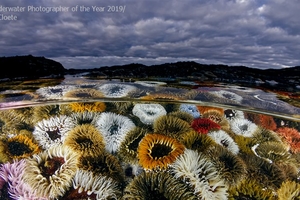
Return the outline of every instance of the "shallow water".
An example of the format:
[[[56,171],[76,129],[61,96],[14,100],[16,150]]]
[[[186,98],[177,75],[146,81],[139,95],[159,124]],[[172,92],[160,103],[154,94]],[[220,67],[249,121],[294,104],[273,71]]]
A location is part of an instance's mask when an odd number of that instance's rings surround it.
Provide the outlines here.
[[[278,98],[278,94],[261,89],[213,83],[201,83],[187,80],[179,81],[166,79],[146,80],[119,79],[107,80],[92,80],[81,77],[68,76],[63,80],[42,79],[30,81],[20,81],[5,85],[0,93],[0,163],[0,199],[95,199],[250,199],[284,199],[293,198],[299,194],[295,191],[299,190],[300,130],[300,108]]]

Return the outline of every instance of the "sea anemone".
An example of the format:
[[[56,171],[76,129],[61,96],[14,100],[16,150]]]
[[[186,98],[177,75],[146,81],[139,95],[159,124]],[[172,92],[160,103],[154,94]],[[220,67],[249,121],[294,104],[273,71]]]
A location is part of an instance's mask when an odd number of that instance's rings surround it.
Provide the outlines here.
[[[241,103],[243,99],[243,97],[235,93],[228,91],[222,90],[218,90],[220,91],[213,91],[209,93],[211,93],[217,96],[217,97],[230,100],[236,103]]]
[[[120,164],[119,160],[113,155],[109,153],[105,152],[104,151],[101,155],[95,156],[81,156],[79,159],[79,163],[78,168],[84,170],[91,171],[95,175],[99,175],[108,177],[114,180],[119,186],[123,186],[125,178],[125,175],[122,167]]]
[[[265,114],[260,114],[246,113],[246,118],[248,119],[257,125],[262,127],[266,129],[268,129],[274,131],[277,127],[277,125],[272,116],[264,115]]]
[[[227,120],[231,120],[229,121],[236,119],[242,119],[246,118],[244,117],[244,113],[245,112],[231,109],[226,109],[224,112],[224,114]]]
[[[244,136],[245,137],[252,137],[255,132],[256,131],[258,130],[258,126],[252,122],[246,119],[239,119],[240,118],[230,121],[230,125],[231,129],[235,134]]]
[[[104,96],[100,91],[92,88],[79,88],[77,89],[71,90],[64,94],[64,97],[71,98],[77,98],[81,99],[92,98],[92,99],[101,98]]]
[[[153,129],[155,133],[163,134],[171,137],[178,138],[182,135],[192,130],[189,124],[189,123],[177,117],[166,115],[165,115],[156,119],[153,124]]]
[[[61,198],[66,200],[83,199],[119,199],[121,195],[121,192],[116,183],[111,179],[105,176],[94,175],[93,173],[88,171],[82,170],[77,170],[75,176],[73,180],[73,187],[67,191],[65,195]]]
[[[58,86],[54,86],[44,87],[37,90],[36,93],[42,97],[48,99],[59,99],[65,95],[68,92],[72,90],[76,89],[76,86],[68,85],[56,85]]]
[[[108,108],[106,109],[108,109],[112,112],[119,114],[124,114],[128,113],[132,110],[133,104],[131,101],[115,101],[111,102],[106,102]]]
[[[103,93],[105,97],[114,98],[119,98],[128,96],[128,95],[138,89],[135,86],[122,84],[114,83],[106,83],[108,84],[104,84],[96,89],[100,90]]]
[[[225,109],[221,108],[206,106],[202,106],[198,105],[197,108],[199,111],[201,115],[202,115],[207,112],[210,111],[215,111],[220,113],[221,114],[225,111],[223,110]]]
[[[23,159],[24,160],[15,161],[12,163],[6,163],[0,166],[0,198],[3,199],[33,199],[46,200],[46,198],[37,198],[34,191],[26,184],[24,182],[22,178],[24,173],[24,169],[26,165],[26,161]]]
[[[101,113],[99,117],[96,122],[96,125],[98,129],[103,136],[105,141],[106,146],[105,147],[108,152],[112,153],[116,152],[119,148],[121,143],[124,139],[127,133],[132,130],[136,127],[134,123],[128,117],[109,112],[104,112],[106,113]]]
[[[40,152],[40,149],[38,145],[29,137],[25,135],[20,134],[7,139],[0,140],[0,162],[10,162],[14,160],[20,160],[20,159],[29,157],[32,155]]]
[[[124,191],[124,196],[121,198],[124,200],[149,199],[157,199],[180,200],[196,200],[197,198],[190,190],[185,184],[176,179],[166,172],[144,172],[137,176],[127,185]]]
[[[208,111],[203,114],[202,117],[204,119],[209,119],[218,124],[224,129],[228,129],[229,128],[229,124],[228,120],[223,116],[225,115],[217,111],[213,110],[212,111]]]
[[[279,189],[277,191],[278,200],[284,200],[291,199],[289,200],[295,199],[299,199],[300,197],[300,184],[295,182],[296,181],[287,181],[283,182]]]
[[[42,106],[37,106],[33,107],[33,117],[32,115],[33,123],[35,124],[43,120],[47,120],[53,117],[61,115],[68,115],[71,113],[70,109],[63,105],[44,105]]]
[[[119,149],[118,155],[123,162],[130,163],[136,163],[138,162],[137,151],[139,144],[143,137],[149,132],[148,130],[144,128],[136,127],[126,135],[125,139],[122,142]]]
[[[192,128],[199,133],[204,134],[206,134],[211,131],[215,131],[220,129],[221,127],[220,125],[209,119],[201,118],[196,118],[198,119],[194,119],[191,125]]]
[[[247,177],[251,177],[264,187],[274,190],[277,190],[286,178],[284,171],[278,166],[274,163],[270,163],[270,162],[255,156],[256,155],[243,155],[242,157],[247,167]]]
[[[51,146],[55,144],[62,144],[66,136],[71,129],[75,126],[71,118],[65,115],[59,115],[61,116],[56,116],[52,117],[49,119],[45,119],[37,123],[33,132],[34,137],[40,145],[41,146],[45,149],[47,149]]]
[[[168,165],[175,161],[178,156],[183,153],[185,148],[183,144],[179,143],[176,139],[163,135],[159,134],[147,134],[140,142],[138,148],[138,157],[140,165],[145,169],[153,170],[156,169],[163,169],[161,170],[167,169]]]
[[[77,126],[69,132],[68,136],[65,138],[64,145],[69,147],[72,151],[77,152],[79,155],[84,156],[98,156],[103,153],[105,146],[104,140],[102,136],[98,130],[97,131],[96,127],[90,124],[82,124],[84,125],[79,125]]]
[[[280,127],[282,128],[278,128],[275,132],[279,134],[278,135],[282,137],[284,141],[286,141],[290,146],[290,150],[294,153],[299,153],[300,151],[300,134],[298,130],[293,128],[285,127]]]
[[[244,199],[254,199],[265,200],[276,199],[276,198],[272,190],[266,188],[255,180],[256,179],[245,178],[247,179],[242,180],[242,182],[234,187],[230,188],[228,191],[229,195],[228,198],[229,200]]]
[[[246,166],[243,161],[240,157],[234,154],[227,149],[223,147],[217,146],[218,147],[213,147],[209,148],[207,155],[211,160],[214,166],[217,170],[219,173],[220,178],[221,178],[228,187],[232,187],[239,184],[241,180],[245,177],[246,173]]]
[[[176,179],[181,179],[189,185],[194,190],[194,194],[198,196],[200,200],[201,199],[209,200],[212,199],[227,199],[227,191],[226,193],[227,188],[223,181],[219,178],[218,172],[211,161],[203,154],[189,149],[185,149],[184,153],[180,155],[172,165],[170,170]]]
[[[84,112],[78,112],[72,113],[70,117],[72,118],[72,120],[75,125],[80,125],[87,124],[96,125],[96,122],[99,116],[99,113],[95,112],[90,112],[86,111]]]
[[[281,143],[282,142],[280,137],[273,131],[268,129],[263,128],[259,128],[261,129],[257,129],[259,130],[255,132],[254,133],[252,136],[253,140],[257,143],[272,142],[277,142]]]
[[[65,147],[57,145],[58,146],[53,146],[47,150],[39,154],[33,155],[33,157],[26,160],[26,165],[24,171],[23,178],[24,182],[30,186],[33,191],[35,191],[37,196],[42,197],[57,198],[64,195],[65,192],[70,188],[72,184],[72,180],[75,175],[78,164],[78,159],[77,154],[75,154],[69,149]]]
[[[85,111],[92,112],[101,112],[105,111],[106,107],[105,103],[103,102],[74,102],[76,103],[71,103],[68,105],[73,112],[87,112]]]
[[[239,148],[237,144],[234,141],[225,131],[221,130],[217,131],[213,131],[208,133],[208,136],[212,138],[214,141],[227,149],[235,155],[239,153]]]
[[[1,132],[5,134],[5,135],[17,133],[21,130],[24,129],[30,130],[33,128],[28,124],[24,122],[26,121],[22,121],[23,116],[16,116],[16,113],[10,110],[0,110],[0,119],[1,123],[0,128],[1,128]]]
[[[189,123],[190,125],[194,119],[194,117],[190,114],[186,112],[182,111],[175,111],[168,113],[169,116],[173,116],[183,120]]]
[[[190,104],[181,104],[179,108],[180,111],[186,112],[192,115],[194,119],[195,118],[199,118],[201,115],[196,105]]]
[[[259,144],[255,145],[252,149],[257,156],[266,160],[270,162],[280,163],[281,162],[286,162],[290,160],[291,160],[291,155],[288,151],[288,149],[280,142],[276,142],[272,141],[270,142],[266,142]]]
[[[239,154],[250,155],[254,155],[253,150],[252,152],[252,147],[257,144],[253,138],[249,137],[245,137],[241,135],[233,135],[234,139],[234,141],[238,144],[239,150]]]
[[[167,113],[165,109],[162,105],[158,104],[138,104],[140,103],[136,104],[135,105],[132,110],[133,115],[137,116],[139,118],[142,123],[149,125],[153,124],[153,123],[158,117],[166,115]]]
[[[184,134],[180,140],[180,142],[184,144],[186,148],[200,152],[205,152],[208,148],[212,146],[217,145],[214,141],[214,140],[209,137],[208,135],[204,134],[200,134],[195,131],[191,131],[185,134]]]

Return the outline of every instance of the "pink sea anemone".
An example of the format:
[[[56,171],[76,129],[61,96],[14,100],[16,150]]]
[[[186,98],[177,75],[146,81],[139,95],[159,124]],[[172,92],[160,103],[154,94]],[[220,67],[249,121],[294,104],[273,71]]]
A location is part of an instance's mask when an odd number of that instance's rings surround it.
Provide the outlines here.
[[[42,198],[37,198],[33,190],[25,183],[24,182],[22,178],[24,173],[25,163],[26,165],[24,158],[23,160],[15,161],[12,163],[6,163],[1,165],[0,168],[0,199],[4,199],[8,198],[15,199],[24,199],[29,200],[34,199],[38,199],[42,200],[47,198],[41,197]],[[7,193],[4,193],[6,189]]]

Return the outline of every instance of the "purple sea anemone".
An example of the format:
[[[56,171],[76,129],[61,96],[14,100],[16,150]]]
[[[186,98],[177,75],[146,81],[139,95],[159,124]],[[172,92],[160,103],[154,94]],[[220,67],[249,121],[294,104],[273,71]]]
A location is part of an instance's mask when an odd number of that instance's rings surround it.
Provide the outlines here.
[[[26,165],[26,161],[23,159],[24,160],[15,161],[12,163],[6,163],[1,165],[0,168],[0,199],[4,199],[8,198],[15,199],[22,199],[26,200],[33,199],[38,199],[42,200],[47,199],[42,197],[38,198],[35,194],[33,190],[25,183],[24,182],[22,178],[24,173],[24,170]],[[3,193],[4,191],[3,192],[4,187],[7,187],[7,194]],[[7,195],[7,197],[4,196]]]

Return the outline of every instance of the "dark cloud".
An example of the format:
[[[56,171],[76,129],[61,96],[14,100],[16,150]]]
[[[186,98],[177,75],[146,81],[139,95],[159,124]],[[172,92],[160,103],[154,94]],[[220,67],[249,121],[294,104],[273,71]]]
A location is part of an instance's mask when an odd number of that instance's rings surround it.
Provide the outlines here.
[[[0,33],[0,56],[25,55],[29,54],[51,58],[60,62],[67,68],[79,68],[107,66],[134,63],[142,63],[147,65],[188,60],[193,60],[200,63],[213,64],[243,65],[251,67],[264,68],[279,68],[299,65],[300,39],[300,27],[298,21],[300,17],[300,0],[285,1],[281,0],[209,0],[201,1],[195,0],[177,1],[147,0],[143,1],[131,0],[126,1],[68,0],[62,2],[57,0],[34,0],[30,1],[20,0],[16,1],[2,0],[0,5],[9,7],[14,6],[26,6],[25,12],[0,12],[6,15],[12,14],[17,15],[18,21],[0,21],[1,28]],[[37,7],[58,6],[69,7],[69,12],[30,12],[26,9],[31,5]],[[91,8],[89,12],[72,12],[71,8],[77,5]],[[108,6],[116,6],[120,9],[126,7],[124,12],[108,12]],[[92,6],[105,7],[105,12],[92,12]]]

